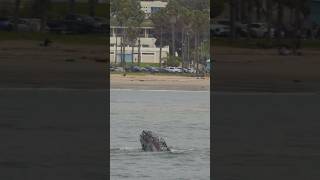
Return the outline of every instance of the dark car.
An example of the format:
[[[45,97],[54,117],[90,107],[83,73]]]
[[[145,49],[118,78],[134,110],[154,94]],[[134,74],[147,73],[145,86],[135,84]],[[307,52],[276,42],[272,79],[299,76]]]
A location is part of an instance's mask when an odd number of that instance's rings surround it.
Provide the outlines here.
[[[96,26],[94,18],[93,18],[89,16],[84,16],[76,14],[67,14],[63,20],[54,20],[48,21],[48,23],[47,24],[51,32],[68,33],[91,33],[95,31],[95,26]]]
[[[140,67],[138,66],[131,66],[131,72],[141,72],[142,71]]]
[[[155,67],[149,66],[145,68],[149,71],[148,72],[154,73],[158,73],[159,71],[159,69]]]
[[[50,32],[53,32],[65,34],[67,33],[67,27],[64,21],[58,20],[51,20],[47,22],[47,26],[48,26]]]
[[[93,31],[97,33],[107,33],[107,31],[109,27],[110,26],[106,23],[108,22],[106,18],[100,17],[92,17],[94,21],[93,26],[94,26],[94,30]]]
[[[70,14],[65,17],[64,21],[68,31],[70,31],[74,33],[90,33],[94,31],[94,26],[95,28],[94,21],[95,23],[94,19],[88,16],[84,16],[75,14]]]
[[[165,72],[163,73],[168,72],[169,72],[166,68],[162,67],[160,69],[159,67],[159,72]]]
[[[11,20],[8,18],[1,18],[0,16],[0,30],[2,30],[9,31],[13,29],[13,25]]]

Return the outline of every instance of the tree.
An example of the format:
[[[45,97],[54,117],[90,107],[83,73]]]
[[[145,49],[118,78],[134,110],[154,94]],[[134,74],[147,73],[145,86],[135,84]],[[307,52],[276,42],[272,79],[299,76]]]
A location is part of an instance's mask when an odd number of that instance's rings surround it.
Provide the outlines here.
[[[121,63],[125,70],[125,56],[124,58],[125,49],[126,45],[131,41],[131,44],[134,40],[137,34],[135,30],[137,30],[135,28],[141,24],[144,18],[144,13],[141,9],[140,4],[138,0],[111,0],[110,3],[110,10],[111,16],[115,18],[118,23],[119,26],[124,27],[121,36]],[[134,30],[134,32],[129,34],[128,33],[127,29]]]
[[[208,32],[209,30],[209,13],[197,10],[195,10],[193,11],[192,22],[192,28],[194,36],[194,54],[195,58],[194,59],[196,63],[197,74],[198,72],[199,74],[199,67],[200,59],[201,59],[199,51],[200,49],[199,47],[203,40],[200,35],[201,34],[204,32]]]
[[[14,26],[13,24],[14,30],[17,30],[17,24],[19,19],[19,15],[21,3],[21,0],[15,0],[15,4],[14,17]]]
[[[75,0],[69,0],[69,13],[71,14],[75,13]]]
[[[197,56],[200,56],[200,52],[196,54],[197,46],[201,43],[203,39],[208,39],[210,34],[209,33],[209,6],[204,6],[204,4],[208,4],[210,2],[207,0],[194,1],[186,0],[171,0],[167,7],[152,15],[151,18],[155,28],[155,36],[157,40],[156,44],[158,45],[161,44],[160,49],[164,45],[170,45],[170,57],[174,56],[174,52],[177,51],[179,57],[181,57],[183,67],[186,59],[190,66],[190,44],[195,44],[193,48],[194,54],[193,52],[194,57],[193,62],[197,62]],[[186,2],[192,2],[196,9]],[[173,17],[174,21],[170,23],[170,19]]]
[[[41,19],[41,22],[40,31],[44,32],[47,22],[48,11],[50,7],[51,1],[49,0],[34,0],[32,6],[32,16]]]
[[[152,21],[154,25],[155,30],[154,33],[155,38],[157,39],[156,44],[156,45],[160,47],[159,58],[159,64],[161,68],[162,49],[162,47],[166,44],[168,44],[168,41],[164,41],[169,38],[165,38],[164,36],[168,36],[168,33],[167,35],[169,25],[168,21],[167,21],[169,17],[168,16],[166,13],[165,9],[159,9],[161,10],[156,13],[152,14],[150,18]]]
[[[212,17],[214,18],[218,16],[223,12],[224,8],[225,1],[223,0],[213,0],[212,4],[213,2],[212,8],[213,6],[211,13],[212,13],[211,16]]]
[[[9,16],[10,12],[9,10],[10,8],[10,3],[8,1],[4,1],[2,2],[1,3],[0,12],[0,16],[4,17]]]
[[[128,43],[131,47],[132,48],[131,50],[132,58],[131,60],[133,65],[134,61],[134,48],[136,45],[137,40],[139,35],[140,30],[140,26],[142,22],[142,20],[138,18],[139,19],[131,19],[128,23],[128,34],[127,39]],[[140,65],[140,60],[138,60],[138,64]],[[139,53],[140,55],[140,52]]]
[[[175,56],[176,50],[175,46],[176,40],[175,38],[176,32],[175,28],[178,16],[178,8],[182,6],[177,2],[179,1],[169,1],[169,2],[166,7],[166,12],[168,15],[169,20],[171,29],[171,39],[170,54],[171,56]]]
[[[229,0],[230,14],[230,35],[231,39],[234,39],[235,37],[235,19],[236,21],[235,17],[236,15],[235,12],[236,6],[235,2],[236,4],[235,0]]]
[[[89,15],[93,17],[95,16],[96,8],[97,0],[88,0],[89,8]]]

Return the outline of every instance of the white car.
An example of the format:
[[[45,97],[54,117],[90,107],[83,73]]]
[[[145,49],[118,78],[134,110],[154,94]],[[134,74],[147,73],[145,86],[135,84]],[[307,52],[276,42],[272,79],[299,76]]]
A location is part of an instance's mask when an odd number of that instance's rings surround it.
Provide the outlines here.
[[[252,23],[248,25],[248,27],[250,30],[251,35],[258,38],[265,37],[267,37],[268,33],[268,25],[265,23]],[[271,37],[274,37],[274,28],[272,28],[270,29]]]
[[[180,69],[177,67],[166,67],[166,70],[169,72],[182,72],[182,71],[181,67]]]
[[[196,73],[196,70],[195,69],[191,67],[192,68],[183,68],[183,71],[186,73]]]
[[[217,36],[227,36],[229,35],[231,31],[230,28],[230,24],[231,24],[229,20],[227,19],[222,19],[214,21],[211,25],[211,29],[213,30],[213,34]],[[235,26],[235,30],[239,32],[237,33],[246,33],[243,30],[246,25],[247,24],[243,24],[237,21],[236,21],[234,25]]]
[[[220,20],[213,22],[211,25],[211,30],[213,31],[213,35],[218,36],[228,36],[230,32],[230,25],[229,21],[225,20]]]

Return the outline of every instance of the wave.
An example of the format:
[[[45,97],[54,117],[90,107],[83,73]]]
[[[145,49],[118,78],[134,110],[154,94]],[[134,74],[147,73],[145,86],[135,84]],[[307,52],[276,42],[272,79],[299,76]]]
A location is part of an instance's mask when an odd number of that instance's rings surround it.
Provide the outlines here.
[[[193,149],[195,148],[184,149],[172,147],[170,147],[170,151],[156,152],[146,152],[141,149],[142,148],[132,147],[122,147],[118,148],[110,148],[110,152],[111,154],[115,154],[128,153],[126,154],[133,153],[164,153],[181,154],[185,154],[194,152],[199,150]]]
[[[208,91],[200,90],[182,90],[166,89],[117,89],[113,88],[109,90],[112,91],[142,91],[157,92],[195,92],[204,93],[208,93],[211,91],[207,90]]]

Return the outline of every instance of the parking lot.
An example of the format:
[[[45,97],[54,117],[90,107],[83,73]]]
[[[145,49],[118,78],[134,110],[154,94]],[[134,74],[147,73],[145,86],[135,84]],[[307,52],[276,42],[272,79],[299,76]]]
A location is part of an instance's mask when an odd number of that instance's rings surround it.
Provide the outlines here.
[[[164,67],[148,66],[142,67],[135,65],[129,66],[125,68],[111,64],[109,69],[111,73],[122,73],[126,72],[143,73],[147,73],[158,74],[156,73],[163,74],[187,74],[191,75],[211,73],[210,72],[209,68],[201,67],[199,65],[198,74],[196,69],[192,67],[190,68],[175,67],[167,66],[169,67]]]

